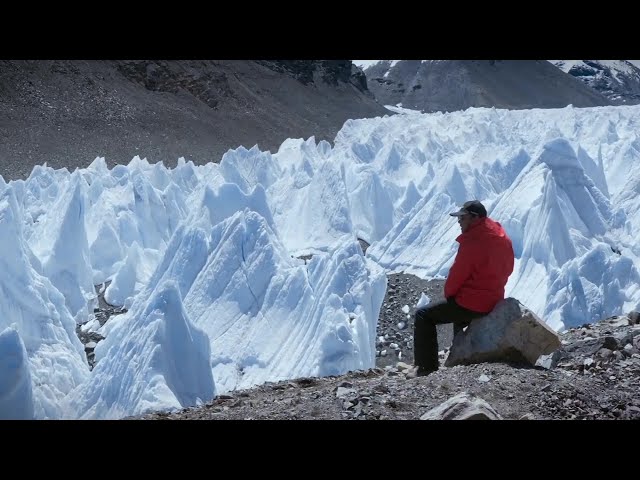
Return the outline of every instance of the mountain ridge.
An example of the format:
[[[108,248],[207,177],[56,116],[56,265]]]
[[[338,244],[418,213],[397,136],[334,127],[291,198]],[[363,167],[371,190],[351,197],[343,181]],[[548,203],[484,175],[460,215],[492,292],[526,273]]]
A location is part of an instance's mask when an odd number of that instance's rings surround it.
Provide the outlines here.
[[[640,69],[630,61],[622,60],[549,60],[552,64],[586,84],[606,97],[616,104],[640,104]]]
[[[577,107],[612,105],[612,101],[570,75],[566,75],[546,60],[405,60],[395,61],[384,60],[367,66],[364,70],[369,87],[381,104],[394,105],[426,112],[465,110],[471,107],[490,107],[510,109],[561,108],[571,104]]]

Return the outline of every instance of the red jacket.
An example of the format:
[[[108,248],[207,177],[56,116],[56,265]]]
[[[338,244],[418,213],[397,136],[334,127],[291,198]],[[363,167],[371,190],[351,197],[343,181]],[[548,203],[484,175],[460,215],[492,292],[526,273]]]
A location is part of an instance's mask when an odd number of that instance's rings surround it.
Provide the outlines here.
[[[514,253],[511,240],[499,223],[485,217],[470,226],[468,230],[457,237],[456,241],[460,243],[457,255],[447,277],[444,290],[445,298],[453,297],[459,305],[470,310],[483,313],[492,311],[497,303],[504,298],[504,288],[514,267]]]

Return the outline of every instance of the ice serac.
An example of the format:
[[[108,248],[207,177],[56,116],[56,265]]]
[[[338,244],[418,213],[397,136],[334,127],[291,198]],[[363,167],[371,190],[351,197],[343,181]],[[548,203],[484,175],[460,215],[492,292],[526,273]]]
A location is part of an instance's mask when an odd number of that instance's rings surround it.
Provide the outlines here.
[[[637,232],[640,231],[640,160],[635,164],[630,165],[628,172],[628,178],[620,192],[616,197],[616,203],[619,209],[618,213],[624,226],[624,233],[627,235],[625,244],[636,256],[640,257],[640,242],[636,242]]]
[[[89,248],[89,252],[93,271],[93,281],[96,285],[101,284],[116,273],[118,266],[118,262],[122,261],[123,253],[123,249],[117,234],[110,223],[103,222],[99,228],[96,238],[91,244]]]
[[[593,248],[582,256],[572,260],[558,270],[552,270],[549,275],[549,285],[544,314],[550,325],[557,329],[572,328],[588,323],[595,322],[614,315],[622,315],[638,306],[636,298],[640,292],[640,275],[636,266],[631,258],[612,252],[611,247],[603,243],[597,243]]]
[[[409,212],[419,202],[422,197],[420,193],[416,187],[414,182],[412,179],[408,184],[398,205],[396,211],[396,215],[395,219],[394,224],[403,216]]]
[[[34,408],[30,368],[27,353],[24,345],[17,330],[10,327],[0,332],[0,420],[30,420],[34,418]]]
[[[458,209],[447,193],[439,193],[432,196],[425,195],[414,207],[411,211],[411,215],[405,215],[379,242],[372,244],[367,251],[367,256],[390,270],[399,271],[425,276],[436,275],[448,270],[447,262],[451,260],[456,248],[455,239],[459,233],[456,224],[452,222],[448,223],[443,221],[443,212],[449,212]]]
[[[527,219],[527,233],[522,254],[524,258],[531,258],[541,265],[551,260],[553,265],[560,266],[576,256],[576,251],[571,239],[568,225],[559,203],[558,190],[554,176],[547,173],[545,179],[542,195],[542,201],[537,209],[531,211]]]
[[[512,239],[517,260],[515,269],[507,285],[507,294],[517,298],[544,317],[549,325],[558,330],[578,325],[611,315],[622,313],[623,306],[632,307],[637,291],[631,284],[638,274],[633,262],[620,256],[612,245],[612,230],[625,218],[618,213],[614,214],[609,200],[586,174],[582,165],[589,159],[581,159],[567,140],[560,137],[545,144],[537,161],[529,165],[512,186],[501,196],[491,215],[504,220],[504,226]],[[593,274],[594,264],[603,269],[600,275]],[[620,278],[613,279],[611,273],[620,272]]]
[[[104,340],[98,343],[96,350],[96,364],[90,380],[74,391],[69,400],[71,415],[76,418],[87,419],[114,419],[162,410],[172,410],[201,404],[212,399],[217,394],[210,367],[210,344],[208,336],[200,329],[193,325],[183,307],[179,286],[174,281],[169,280],[161,283],[155,288],[147,301],[141,300],[129,311],[120,318]]]
[[[19,375],[26,374],[25,368],[30,372],[33,405],[22,412],[30,414],[32,409],[35,419],[59,419],[64,412],[63,400],[74,388],[84,382],[89,376],[89,369],[82,345],[75,332],[76,323],[65,303],[65,298],[53,284],[33,268],[22,228],[22,222],[13,189],[9,186],[0,196],[0,245],[4,254],[0,257],[0,331],[14,330],[24,345],[27,365],[20,367],[16,364]],[[4,339],[15,354],[19,342],[13,334],[9,332]],[[25,388],[24,377],[19,378],[17,385]],[[22,389],[21,398],[26,398],[27,392]]]
[[[285,189],[286,193],[271,197],[271,203],[278,232],[287,249],[296,256],[319,252],[325,252],[334,247],[341,237],[346,234],[354,235],[348,194],[345,182],[344,164],[337,165],[330,161],[322,161],[310,182],[301,188]]]
[[[222,158],[220,165],[221,172],[228,183],[236,184],[241,191],[248,193],[252,191],[257,184],[261,184],[265,190],[278,179],[279,169],[277,165],[274,161],[270,152],[261,152],[256,145],[248,151],[245,147],[240,147],[235,150],[229,150]]]
[[[593,159],[585,149],[579,146],[577,150],[576,155],[580,164],[584,170],[586,176],[591,179],[602,195],[604,195],[608,201],[610,196],[602,160],[601,149],[598,149],[598,163]]]
[[[133,193],[133,203],[131,207],[131,211],[136,221],[139,238],[140,247],[156,249],[163,249],[170,235],[170,231],[165,204],[159,190],[155,188],[147,172],[142,171],[138,166],[129,169],[130,173],[129,179]]]
[[[235,213],[212,228],[207,260],[184,298],[185,308],[193,322],[209,334],[211,341],[212,365],[217,388],[221,391],[245,388],[264,382],[304,376],[314,376],[372,367],[375,360],[374,344],[377,318],[384,294],[386,278],[380,268],[365,259],[357,241],[347,234],[332,252],[315,255],[308,265],[292,259],[264,218],[256,212],[246,209]]]
[[[588,230],[586,233],[594,235],[603,235],[607,229],[607,221],[611,216],[610,204],[606,197],[597,188],[592,180],[586,176],[584,170],[573,149],[567,140],[563,138],[554,140],[546,144],[539,160],[548,165],[558,186],[563,190],[571,206]]]
[[[37,238],[32,239],[31,246],[42,264],[43,273],[64,296],[67,307],[80,324],[85,321],[97,302],[93,284],[93,271],[91,265],[85,225],[86,197],[86,183],[77,170],[71,176],[64,191],[43,217],[37,230]]]
[[[362,257],[360,248],[350,237],[344,237],[343,243],[329,256],[319,256],[316,261],[312,261],[309,267],[309,281],[321,306],[313,312],[313,319],[324,326],[324,338],[321,345],[322,351],[318,372],[321,376],[328,375],[338,375],[351,370],[373,368],[375,364],[375,341],[378,318],[386,290],[386,273],[374,263]],[[329,320],[328,324],[324,324],[325,318]]]
[[[358,237],[363,239],[370,243],[380,240],[393,226],[394,207],[388,192],[383,186],[377,173],[369,168],[364,168],[351,174],[352,178],[350,182],[353,186],[348,195],[351,216],[353,220],[353,227]]]
[[[109,305],[122,306],[129,308],[133,297],[136,293],[137,277],[136,266],[140,264],[141,258],[140,249],[136,241],[128,248],[124,261],[120,264],[118,269],[111,279],[111,282],[107,288],[104,296],[105,300]]]
[[[266,192],[263,185],[258,184],[245,194],[236,184],[230,183],[224,183],[216,190],[206,188],[201,208],[206,208],[211,226],[215,226],[220,222],[233,215],[238,211],[246,208],[258,212],[267,222],[271,228],[274,228],[274,222],[272,214],[267,198]]]

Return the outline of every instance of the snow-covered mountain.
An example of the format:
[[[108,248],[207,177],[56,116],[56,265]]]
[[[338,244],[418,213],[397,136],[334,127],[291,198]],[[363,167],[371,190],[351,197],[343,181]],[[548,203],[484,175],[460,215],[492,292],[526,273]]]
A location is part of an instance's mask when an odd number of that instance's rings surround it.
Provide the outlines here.
[[[365,70],[369,89],[380,103],[428,112],[464,110],[471,107],[490,107],[510,109],[561,108],[571,104],[577,107],[585,107],[611,105],[612,101],[570,75],[566,75],[545,60],[382,60],[378,61],[354,61]]]
[[[593,88],[617,104],[640,104],[640,68],[626,60],[550,60],[551,63]]]

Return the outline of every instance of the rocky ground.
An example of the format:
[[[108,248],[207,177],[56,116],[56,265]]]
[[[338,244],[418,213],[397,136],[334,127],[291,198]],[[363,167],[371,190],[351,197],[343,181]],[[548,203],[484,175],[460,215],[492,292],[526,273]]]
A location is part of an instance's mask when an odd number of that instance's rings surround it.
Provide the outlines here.
[[[406,378],[412,360],[413,311],[423,292],[434,302],[442,297],[442,281],[426,282],[412,275],[389,274],[388,288],[379,318],[376,368],[323,378],[301,378],[261,385],[251,389],[218,396],[204,405],[175,412],[159,412],[135,418],[148,420],[239,419],[418,419],[431,409],[463,391],[484,400],[504,419],[640,419],[640,325],[637,315],[615,317],[567,331],[561,335],[562,347],[542,365],[531,367],[501,363],[486,363],[467,366],[445,367],[426,377]],[[447,324],[438,331],[442,362],[451,343],[451,327]],[[107,315],[102,307],[100,315]]]
[[[557,365],[550,369],[539,367],[529,368],[499,363],[444,368],[426,377],[406,378],[404,365],[355,372],[337,377],[297,379],[263,385],[253,389],[220,396],[203,406],[172,413],[158,413],[147,415],[141,419],[333,419],[418,419],[430,410],[463,391],[485,400],[503,419],[640,419],[640,325],[630,325],[627,316],[572,330],[563,335],[563,346],[556,356]]]
[[[376,343],[376,351],[377,355],[376,366],[382,368],[395,365],[399,362],[413,364],[413,346],[414,314],[418,303],[423,294],[427,296],[431,303],[444,300],[443,287],[444,281],[440,280],[430,281],[423,280],[413,275],[401,274],[390,274],[388,278],[387,290],[378,321],[378,337]],[[452,344],[453,329],[452,324],[438,325],[438,339],[441,351],[447,348]]]

